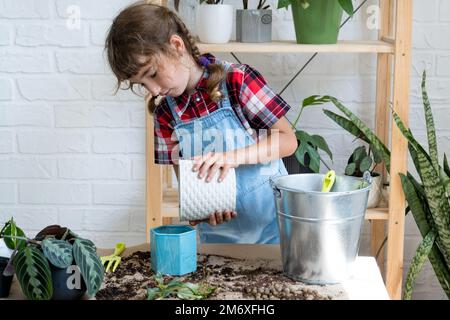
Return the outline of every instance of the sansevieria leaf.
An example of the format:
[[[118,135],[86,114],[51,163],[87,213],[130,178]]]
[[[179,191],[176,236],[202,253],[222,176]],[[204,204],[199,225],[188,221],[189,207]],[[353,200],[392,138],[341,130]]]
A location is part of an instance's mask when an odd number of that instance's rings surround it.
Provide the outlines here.
[[[422,237],[425,237],[433,227],[430,226],[427,220],[427,214],[424,209],[423,201],[418,191],[415,186],[414,178],[409,174],[406,176],[400,173],[400,176],[403,190],[407,201]],[[450,271],[445,261],[444,257],[435,242],[428,256],[437,278],[446,294],[449,299],[450,297]],[[428,208],[426,204],[424,208]]]
[[[94,296],[100,288],[103,281],[104,275],[104,268],[99,257],[96,252],[96,248],[91,241],[84,239],[79,238],[74,241],[73,248],[73,253],[76,263],[79,268],[87,287],[87,291],[90,296]]]
[[[371,148],[376,148],[381,154],[385,164],[387,171],[390,172],[390,152],[387,148],[377,136],[373,133],[371,129],[366,126],[359,118],[355,116],[352,112],[339,102],[340,101],[332,96],[331,100],[339,110],[341,110],[353,123],[367,138],[370,142]]]
[[[426,90],[426,74],[425,69],[423,72],[421,85],[423,102],[425,115],[427,131],[428,142],[431,161],[436,172],[439,172],[439,167],[438,154],[436,136],[435,130],[434,121],[431,109],[430,104]]]
[[[47,239],[43,240],[41,245],[45,256],[46,256],[50,263],[59,268],[64,269],[72,265],[73,259],[72,249],[72,245],[68,242],[63,240],[59,240],[52,238]]]
[[[393,116],[397,126],[408,140],[415,151],[417,156],[418,164],[425,192],[429,205],[430,211],[434,220],[439,238],[442,245],[443,253],[446,259],[447,264],[450,263],[450,218],[449,214],[450,210],[450,205],[446,196],[444,187],[438,174],[433,167],[430,158],[423,148],[414,138],[411,132],[406,127],[398,115],[393,111]]]
[[[22,291],[27,298],[33,300],[49,300],[53,294],[53,287],[49,263],[43,253],[35,245],[28,245],[17,252],[13,262],[16,275],[22,289]]]
[[[417,276],[420,272],[428,256],[428,255],[432,248],[437,235],[435,231],[431,230],[426,236],[421,243],[418,248],[410,266],[406,279],[405,286],[404,299],[409,301],[412,297],[412,291],[415,280]]]

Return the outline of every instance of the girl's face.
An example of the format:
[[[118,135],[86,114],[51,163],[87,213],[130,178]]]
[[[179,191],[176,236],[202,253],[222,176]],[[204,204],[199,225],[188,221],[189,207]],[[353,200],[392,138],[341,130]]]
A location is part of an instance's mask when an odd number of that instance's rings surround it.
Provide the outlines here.
[[[165,96],[178,97],[186,90],[190,81],[191,75],[190,69],[182,59],[176,59],[161,54],[158,59],[154,59],[140,70],[137,75],[130,78],[130,82],[143,85],[152,96]]]

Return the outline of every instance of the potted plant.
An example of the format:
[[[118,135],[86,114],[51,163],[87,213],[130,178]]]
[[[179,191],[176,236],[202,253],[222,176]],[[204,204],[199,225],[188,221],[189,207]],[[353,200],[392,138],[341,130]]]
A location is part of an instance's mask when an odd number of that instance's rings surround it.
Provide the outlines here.
[[[89,296],[94,296],[102,284],[104,276],[104,268],[99,257],[96,252],[96,247],[91,241],[80,237],[67,228],[56,225],[52,225],[45,228],[37,234],[35,238],[30,239],[25,236],[4,236],[22,242],[15,250],[11,259],[16,276],[24,294],[28,299],[37,300],[67,300],[80,299],[87,290]]]
[[[268,9],[271,7],[266,3],[266,0],[259,0],[256,9],[248,9],[248,0],[243,0],[243,9],[236,10],[236,41],[241,42],[257,43],[268,42],[272,41],[272,11]]]
[[[381,156],[369,146],[369,151],[367,151],[365,146],[359,146],[354,150],[352,154],[349,158],[345,170],[345,174],[349,176],[363,177],[364,172],[369,171],[372,177],[372,186],[369,194],[367,208],[373,208],[377,207],[381,199],[382,187],[382,178],[380,174],[374,171],[378,164],[382,162]]]
[[[229,42],[231,38],[233,22],[233,5],[223,4],[223,0],[199,0],[199,4],[196,17],[196,32],[201,42],[219,44]],[[178,12],[180,2],[179,0],[175,0],[174,5]]]
[[[407,212],[411,211],[423,239],[416,252],[408,271],[405,282],[404,299],[411,299],[413,287],[416,278],[428,258],[435,272],[437,278],[448,298],[450,298],[450,178],[450,167],[445,153],[442,166],[439,165],[439,159],[436,136],[432,112],[425,86],[426,74],[424,70],[422,80],[422,96],[426,122],[429,152],[415,139],[411,130],[407,128],[398,115],[394,111],[393,116],[397,126],[408,141],[408,148],[419,178],[414,177],[409,171],[406,175],[399,172],[403,189],[408,205]]]
[[[320,169],[320,162],[322,161],[329,171],[330,168],[323,160],[319,153],[319,149],[325,151],[332,161],[332,154],[324,138],[318,135],[312,135],[303,130],[298,130],[297,125],[303,111],[307,106],[320,105],[329,101],[330,101],[330,96],[325,96],[314,95],[308,97],[303,100],[300,110],[295,120],[291,125],[297,137],[298,146],[294,154],[289,157],[283,158],[283,161],[289,174],[308,173],[318,173]]]
[[[334,44],[337,42],[342,16],[344,9],[351,17],[353,14],[353,6],[351,0],[278,0],[278,8],[287,8],[291,4],[297,43],[302,44]]]

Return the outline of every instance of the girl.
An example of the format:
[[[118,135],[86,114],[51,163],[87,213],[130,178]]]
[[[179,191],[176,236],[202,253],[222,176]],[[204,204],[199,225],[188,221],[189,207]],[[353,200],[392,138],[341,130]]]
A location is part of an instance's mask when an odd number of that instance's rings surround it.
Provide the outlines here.
[[[219,182],[224,179],[230,168],[235,168],[237,189],[237,212],[214,212],[206,221],[190,221],[191,225],[198,225],[201,242],[214,243],[279,243],[279,235],[276,217],[275,201],[269,179],[288,174],[280,158],[291,155],[297,149],[297,141],[288,121],[284,116],[291,107],[269,88],[261,75],[248,65],[239,65],[220,60],[209,54],[201,55],[193,37],[180,18],[166,7],[139,2],[123,10],[114,20],[108,33],[105,46],[110,66],[118,81],[118,89],[124,82],[134,93],[137,85],[152,96],[147,107],[154,116],[155,126],[155,162],[159,164],[174,164],[177,173],[178,158],[194,159],[193,171],[198,171],[200,179],[205,178],[207,183],[220,171]],[[258,137],[256,130],[270,129],[265,137]]]

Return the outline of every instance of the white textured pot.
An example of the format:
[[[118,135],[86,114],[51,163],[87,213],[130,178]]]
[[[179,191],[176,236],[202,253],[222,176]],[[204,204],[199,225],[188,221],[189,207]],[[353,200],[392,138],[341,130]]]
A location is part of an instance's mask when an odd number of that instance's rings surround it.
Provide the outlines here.
[[[192,169],[194,162],[193,160],[179,160],[179,193],[180,215],[180,221],[197,220],[208,218],[210,214],[216,211],[236,210],[236,178],[234,169],[231,168],[224,180],[220,183],[217,181],[220,175],[220,169],[216,174],[214,178],[209,182],[205,182],[205,178],[201,179],[198,178],[198,172],[193,172]]]
[[[196,21],[196,30],[201,42],[206,43],[216,43],[216,44],[229,42],[231,38],[233,21],[233,5],[215,5],[203,4],[198,6]]]
[[[371,189],[369,193],[368,202],[367,208],[376,208],[379,204],[381,199],[382,191],[382,179],[381,175],[377,175],[379,176],[373,176],[372,178],[373,180]]]

